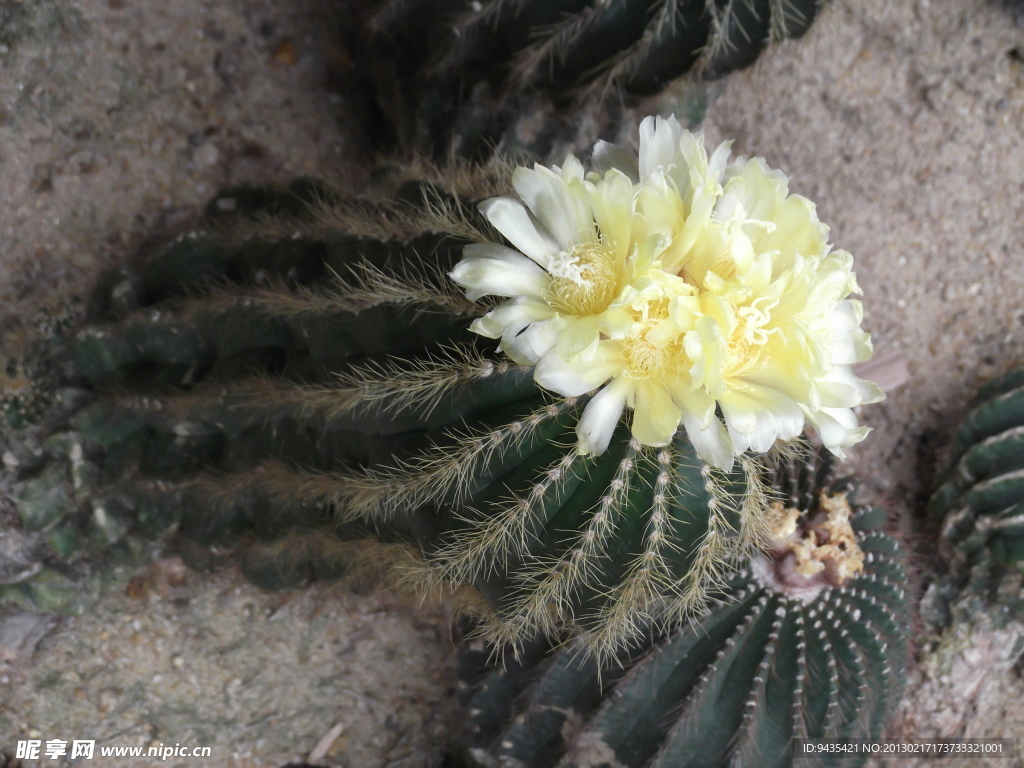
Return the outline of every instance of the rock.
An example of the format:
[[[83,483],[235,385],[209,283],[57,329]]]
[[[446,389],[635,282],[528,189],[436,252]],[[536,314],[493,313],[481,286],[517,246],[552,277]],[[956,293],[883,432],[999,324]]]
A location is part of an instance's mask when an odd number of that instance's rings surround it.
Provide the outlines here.
[[[16,435],[12,434],[7,437],[7,444],[3,453],[3,464],[21,476],[26,476],[41,469],[47,461],[47,455],[41,444],[31,433]]]
[[[6,615],[0,614],[0,664],[18,664],[28,662],[38,642],[60,622],[55,616],[29,612],[17,612]]]
[[[19,531],[11,529],[0,531],[0,584],[14,584],[25,581],[35,575],[42,569],[42,565],[36,556],[34,542]]]

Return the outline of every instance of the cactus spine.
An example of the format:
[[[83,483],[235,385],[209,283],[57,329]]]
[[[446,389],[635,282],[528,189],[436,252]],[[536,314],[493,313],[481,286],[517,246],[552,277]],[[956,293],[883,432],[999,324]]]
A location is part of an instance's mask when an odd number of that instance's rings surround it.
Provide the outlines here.
[[[710,611],[667,633],[654,631],[604,665],[572,643],[559,648],[543,642],[527,645],[519,658],[494,667],[481,643],[466,645],[461,670],[469,716],[468,753],[472,764],[489,768],[616,766],[639,768],[697,766],[786,766],[800,761],[793,752],[792,737],[878,738],[900,687],[900,674],[907,657],[908,612],[899,544],[881,530],[885,512],[867,507],[850,507],[855,488],[847,481],[834,481],[824,460],[787,464],[773,478],[790,506],[777,505],[776,542],[769,554],[756,554],[733,577]]]

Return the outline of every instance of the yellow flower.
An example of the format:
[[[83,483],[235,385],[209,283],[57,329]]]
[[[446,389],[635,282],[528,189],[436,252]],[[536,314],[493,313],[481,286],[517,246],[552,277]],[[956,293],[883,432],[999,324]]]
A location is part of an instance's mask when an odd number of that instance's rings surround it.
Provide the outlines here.
[[[682,425],[701,458],[727,471],[743,451],[761,452],[800,433],[807,422],[817,429],[825,445],[837,455],[866,436],[851,408],[883,398],[875,384],[855,378],[849,366],[871,356],[870,338],[861,330],[862,306],[848,297],[858,291],[849,253],[832,250],[811,201],[788,193],[788,179],[759,158],[728,161],[728,143],[707,156],[702,138],[683,130],[675,119],[647,118],[641,126],[639,157],[602,142],[594,150],[595,171],[587,175],[572,155],[561,168],[517,169],[512,181],[519,198],[489,199],[480,209],[516,250],[494,243],[470,245],[452,275],[472,300],[489,294],[510,298],[474,324],[474,331],[501,340],[500,348],[518,362],[535,365],[538,384],[569,398],[595,391],[577,426],[580,453],[604,452],[626,407],[632,410],[632,436],[648,446],[666,445]]]
[[[493,242],[467,245],[463,258],[450,275],[467,289],[467,295],[472,301],[487,294],[512,298],[474,323],[473,330],[489,338],[502,338],[500,348],[516,362],[534,365],[553,350],[568,358],[591,355],[601,333],[601,316],[634,277],[636,254],[632,254],[634,217],[633,210],[634,184],[620,172],[612,170],[602,178],[586,181],[581,163],[570,154],[562,167],[518,168],[511,181],[520,198],[502,197],[489,199],[479,206],[486,217],[516,250]]]

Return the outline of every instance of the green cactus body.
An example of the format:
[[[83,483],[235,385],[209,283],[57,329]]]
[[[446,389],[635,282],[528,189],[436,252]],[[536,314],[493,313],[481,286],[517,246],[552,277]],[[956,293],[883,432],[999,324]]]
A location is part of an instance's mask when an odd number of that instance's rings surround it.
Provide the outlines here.
[[[562,98],[569,94],[602,99],[614,92],[641,97],[657,93],[688,73],[712,80],[753,64],[766,45],[804,35],[818,12],[819,0],[608,0],[502,0],[427,2],[388,0],[369,16],[368,26],[389,63],[376,74],[383,105],[405,132],[416,132],[435,143],[439,136],[459,135],[465,152],[497,138],[519,98],[534,89]],[[410,126],[416,120],[423,124],[416,130]],[[409,104],[417,114],[409,120]],[[399,92],[391,94],[397,77]]]
[[[655,620],[668,622],[699,607],[726,559],[748,552],[763,534],[750,510],[761,502],[760,465],[745,456],[730,477],[700,462],[682,432],[671,445],[655,449],[640,446],[621,424],[606,453],[579,456],[573,431],[587,397],[560,399],[538,389],[530,369],[511,363],[468,327],[487,307],[468,302],[439,278],[459,259],[465,242],[485,238],[476,211],[434,186],[410,182],[390,202],[309,203],[305,187],[275,193],[244,188],[223,194],[211,205],[211,231],[180,238],[149,260],[140,273],[105,281],[95,303],[107,321],[81,331],[74,354],[79,368],[102,396],[76,419],[76,428],[105,450],[104,483],[93,504],[134,519],[150,535],[175,526],[180,536],[208,547],[236,547],[247,573],[264,586],[291,586],[311,577],[337,575],[373,557],[371,540],[381,541],[423,585],[473,586],[486,600],[491,637],[516,643],[539,631],[570,629],[584,634],[591,647],[610,653]]]
[[[466,645],[461,671],[469,717],[468,752],[473,765],[506,768],[582,767],[784,766],[801,762],[793,752],[792,738],[879,738],[900,686],[900,675],[907,658],[908,612],[899,544],[879,529],[885,518],[881,510],[861,507],[851,513],[841,494],[853,495],[848,482],[830,483],[812,463],[809,468],[790,468],[776,476],[783,488],[789,485],[789,508],[801,510],[795,531],[820,537],[822,517],[848,517],[864,567],[841,581],[828,565],[814,578],[795,577],[794,573],[810,561],[777,544],[770,555],[756,555],[732,579],[710,611],[667,633],[654,631],[604,665],[574,642],[558,648],[527,646],[522,656],[498,666],[486,664],[486,648],[479,642]],[[815,765],[845,764],[851,761],[816,757]],[[830,489],[819,505],[819,490]]]
[[[1024,368],[1018,368],[993,381],[980,390],[955,433],[946,480],[934,493],[928,505],[931,518],[942,525],[942,541],[957,571],[964,571],[978,564],[995,571],[1020,570],[1024,559]]]

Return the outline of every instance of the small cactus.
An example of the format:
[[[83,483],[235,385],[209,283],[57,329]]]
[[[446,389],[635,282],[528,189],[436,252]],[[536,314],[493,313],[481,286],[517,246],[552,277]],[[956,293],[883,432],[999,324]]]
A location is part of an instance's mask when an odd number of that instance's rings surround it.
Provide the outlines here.
[[[106,321],[81,331],[74,353],[78,368],[103,396],[75,424],[105,451],[102,489],[94,502],[155,534],[174,525],[182,536],[207,547],[240,547],[260,583],[279,585],[344,570],[344,564],[398,560],[409,580],[431,587],[448,586],[482,615],[489,637],[516,644],[537,633],[576,632],[600,655],[611,654],[651,625],[670,626],[701,607],[729,563],[764,544],[768,531],[767,471],[787,456],[805,421],[820,429],[825,445],[838,454],[867,434],[849,408],[882,395],[849,372],[848,364],[871,353],[859,324],[859,304],[844,298],[856,287],[848,254],[832,251],[808,201],[786,193],[785,178],[753,159],[727,166],[724,147],[709,160],[700,141],[671,121],[650,121],[643,130],[670,167],[694,180],[659,234],[631,228],[640,195],[653,206],[685,187],[634,181],[616,169],[593,182],[594,208],[580,207],[583,166],[572,156],[561,169],[516,170],[516,191],[552,203],[535,214],[507,195],[508,168],[497,167],[498,178],[463,169],[444,185],[418,178],[395,182],[386,196],[345,199],[306,182],[286,191],[243,189],[222,194],[211,205],[207,230],[180,237],[136,272],[122,271],[103,283],[94,307]],[[768,217],[786,216],[785,242],[759,219],[749,225],[731,197],[720,221],[713,210],[724,186]],[[512,248],[555,248],[548,260]],[[571,239],[560,246],[539,221]],[[640,168],[657,175],[651,148]],[[682,261],[672,274],[662,269],[672,257]],[[583,216],[582,228],[557,216]]]
[[[578,768],[613,765],[628,768],[785,766],[800,762],[793,750],[792,738],[879,738],[898,693],[907,653],[908,609],[900,546],[880,529],[886,516],[880,508],[854,507],[852,482],[832,479],[827,458],[784,466],[772,477],[788,501],[776,505],[773,545],[767,554],[756,554],[733,577],[708,612],[667,633],[655,631],[604,665],[573,643],[553,648],[550,642],[526,643],[520,656],[495,667],[482,642],[467,643],[460,657],[460,671],[468,713],[468,762],[481,768]],[[861,763],[816,756],[815,765]]]
[[[787,38],[798,38],[806,32],[819,10],[819,0],[608,0],[384,0],[369,15],[365,26],[381,51],[366,56],[385,63],[372,68],[380,101],[406,141],[444,151],[448,147],[437,138],[456,136],[463,152],[478,153],[498,139],[509,120],[523,108],[536,117],[538,104],[530,101],[530,93],[545,92],[560,100],[574,94],[578,101],[615,102],[608,95],[644,96],[661,92],[673,81],[690,73],[708,81],[753,64],[764,47]]]
[[[942,475],[946,480],[934,493],[929,503],[929,514],[941,527],[942,549],[951,562],[955,576],[962,577],[972,568],[980,580],[1003,573],[1024,570],[1024,368],[1018,368],[985,385],[971,403],[955,434],[946,472]]]

